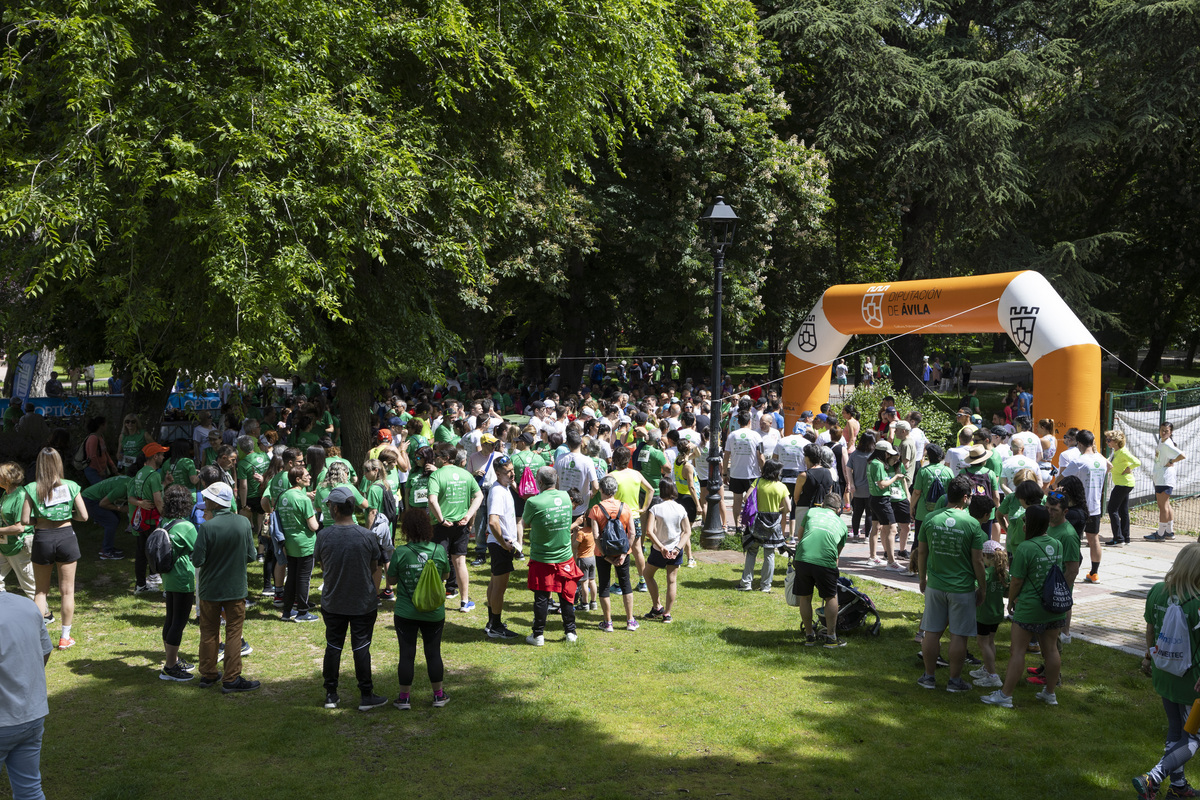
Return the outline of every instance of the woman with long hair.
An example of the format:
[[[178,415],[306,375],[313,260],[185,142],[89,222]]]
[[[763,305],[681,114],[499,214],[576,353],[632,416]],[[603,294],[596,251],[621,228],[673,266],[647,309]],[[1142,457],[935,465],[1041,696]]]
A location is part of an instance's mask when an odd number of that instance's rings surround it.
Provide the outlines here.
[[[23,526],[34,525],[34,532],[31,556],[35,580],[35,601],[45,618],[49,613],[47,598],[54,566],[58,566],[59,585],[62,598],[62,631],[57,648],[64,650],[76,644],[70,634],[74,613],[74,581],[80,552],[72,521],[87,522],[88,514],[77,483],[63,478],[63,466],[59,454],[51,448],[43,448],[38,454],[36,464],[36,481],[25,486],[26,495],[21,522]]]
[[[1106,545],[1117,546],[1130,543],[1129,497],[1134,486],[1133,470],[1141,465],[1141,461],[1128,450],[1124,433],[1118,430],[1110,430],[1104,434],[1106,442],[1113,452],[1109,460],[1109,470],[1112,481],[1112,488],[1108,498],[1106,510],[1108,514],[1113,538]]]
[[[142,448],[153,441],[148,431],[143,429],[139,418],[133,414],[127,414],[123,419],[122,431],[119,436],[119,444],[118,448],[119,456],[118,466],[122,471],[134,465],[142,454]]]
[[[399,650],[398,672],[399,694],[393,705],[400,710],[411,710],[410,695],[414,676],[417,638],[421,638],[433,695],[433,707],[444,707],[449,699],[443,688],[444,667],[441,655],[441,639],[445,621],[445,604],[431,611],[418,611],[411,600],[426,562],[432,560],[442,581],[450,574],[449,558],[444,548],[432,540],[434,536],[429,514],[424,509],[408,508],[401,517],[401,531],[406,543],[395,549],[387,571],[388,586],[395,586],[394,627],[398,636]]]
[[[172,570],[161,575],[166,604],[166,610],[162,633],[165,656],[164,665],[160,673],[160,680],[182,682],[191,681],[194,665],[178,659],[183,633],[191,612],[195,590],[195,570],[191,558],[197,536],[197,530],[189,518],[195,504],[194,494],[182,485],[173,484],[163,491],[163,526],[170,539],[175,560]]]
[[[1153,471],[1153,483],[1159,514],[1158,530],[1154,534],[1143,536],[1145,540],[1157,541],[1174,539],[1173,521],[1174,515],[1170,500],[1176,481],[1176,465],[1186,457],[1173,440],[1173,423],[1163,422],[1159,429],[1159,443],[1156,449]]]
[[[88,421],[86,437],[83,446],[87,464],[83,472],[89,486],[98,483],[108,477],[117,473],[117,466],[109,454],[105,440],[106,420],[105,416],[97,416]]]
[[[876,435],[873,431],[863,431],[857,439],[857,446],[847,459],[850,472],[850,490],[852,514],[850,539],[859,539],[859,525],[861,519],[865,525],[863,537],[870,531],[872,524],[871,510],[869,503],[871,494],[868,481],[867,469],[874,450]]]
[[[1163,780],[1170,779],[1170,787],[1164,797],[1191,797],[1196,795],[1185,778],[1184,767],[1200,746],[1200,735],[1185,731],[1184,726],[1192,705],[1200,696],[1200,659],[1193,657],[1189,668],[1180,676],[1162,667],[1173,666],[1167,662],[1167,653],[1157,652],[1158,637],[1163,632],[1170,608],[1177,603],[1183,614],[1183,626],[1187,631],[1189,650],[1193,655],[1200,652],[1200,589],[1200,543],[1192,542],[1180,550],[1162,582],[1155,584],[1146,598],[1145,609],[1146,626],[1145,633],[1146,650],[1142,669],[1150,671],[1155,692],[1160,695],[1167,720],[1167,734],[1163,757],[1150,771],[1132,779],[1139,798],[1155,798]]]

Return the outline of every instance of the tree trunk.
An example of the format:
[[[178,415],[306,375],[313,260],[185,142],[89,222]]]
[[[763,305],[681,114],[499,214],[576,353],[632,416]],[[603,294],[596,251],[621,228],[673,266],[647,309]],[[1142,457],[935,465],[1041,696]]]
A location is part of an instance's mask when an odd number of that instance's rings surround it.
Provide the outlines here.
[[[897,389],[907,390],[914,399],[919,398],[927,391],[921,378],[923,366],[922,356],[925,348],[924,336],[919,334],[909,334],[900,337],[892,342],[893,355],[891,359],[892,380]]]
[[[338,383],[339,406],[341,410],[342,449],[344,457],[359,470],[365,459],[370,446],[370,410],[372,399],[372,387],[369,381],[351,378],[339,378]]]
[[[574,251],[568,267],[568,272],[571,289],[566,297],[562,301],[563,330],[562,335],[562,354],[559,365],[560,375],[559,390],[575,388],[580,384],[587,367],[584,359],[587,331],[585,327],[589,319],[584,306],[584,294],[588,285],[585,276],[585,260],[580,252]]]
[[[38,356],[37,366],[34,373],[31,385],[30,395],[34,397],[45,397],[45,384],[49,379],[54,367],[56,350],[47,348],[42,348]]]
[[[1163,332],[1156,328],[1151,334],[1149,341],[1146,355],[1139,366],[1139,372],[1148,379],[1161,369],[1162,356],[1166,346],[1167,339]]]
[[[122,417],[127,414],[134,414],[142,421],[144,430],[149,431],[156,440],[160,437],[162,423],[169,396],[174,386],[178,370],[165,370],[161,373],[161,384],[155,388],[144,384],[133,390],[129,376],[123,376],[123,386]]]
[[[1004,334],[993,334],[993,340],[992,353],[998,355],[1003,355],[1007,353],[1009,348],[1009,338]]]
[[[1200,345],[1200,328],[1193,330],[1189,335],[1187,341],[1187,348],[1183,368],[1188,370],[1192,369],[1197,350],[1198,345]]]
[[[545,357],[545,352],[542,340],[544,332],[542,325],[538,323],[531,323],[528,327],[527,332],[522,344],[523,368],[523,374],[526,382],[541,383],[544,377]]]
[[[780,367],[779,369],[780,357],[776,354],[780,347],[780,337],[778,332],[774,327],[768,335],[768,352],[770,353],[768,363],[768,381],[776,381],[780,376]]]

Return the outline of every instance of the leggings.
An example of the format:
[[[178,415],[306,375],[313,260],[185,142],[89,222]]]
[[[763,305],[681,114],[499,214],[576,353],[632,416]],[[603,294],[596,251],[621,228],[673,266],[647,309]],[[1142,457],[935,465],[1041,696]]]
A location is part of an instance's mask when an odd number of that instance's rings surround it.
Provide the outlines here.
[[[135,578],[136,586],[142,587],[146,586],[148,563],[146,551],[146,542],[149,532],[144,533],[135,533]]]
[[[625,561],[620,566],[615,566],[597,552],[596,559],[596,568],[599,591],[599,597],[605,598],[610,596],[610,580],[611,574],[615,569],[618,584],[624,594],[632,594],[632,585],[630,573],[630,563],[633,555],[628,555]]]
[[[395,616],[394,622],[399,644],[398,678],[400,686],[411,686],[413,682],[418,631],[421,635],[430,683],[437,683],[443,680],[444,668],[440,649],[444,620],[432,621],[418,621]]]
[[[183,592],[167,591],[166,596],[166,614],[163,626],[162,637],[164,644],[177,647],[180,645],[184,629],[188,621],[192,607],[193,597],[192,592]]]
[[[1149,773],[1151,777],[1156,783],[1160,783],[1169,776],[1173,783],[1182,784],[1184,779],[1184,766],[1196,752],[1200,744],[1200,737],[1186,733],[1183,729],[1184,724],[1190,711],[1190,706],[1186,704],[1178,704],[1164,698],[1162,700],[1168,723],[1167,740],[1164,747],[1164,757]]]
[[[282,613],[285,617],[290,614],[294,606],[299,613],[307,613],[309,609],[309,597],[310,581],[315,560],[314,556],[298,557],[287,556],[287,574],[282,597]]]
[[[1108,501],[1107,508],[1112,532],[1113,540],[1128,542],[1130,538],[1129,497],[1133,487],[1123,486],[1113,486]]]
[[[263,546],[263,560],[262,564],[263,574],[263,593],[274,591],[281,594],[284,590],[284,587],[274,587],[274,571],[278,562],[275,554],[274,543],[269,536],[260,536],[260,542]]]
[[[869,497],[862,497],[856,496],[852,498],[852,519],[851,530],[856,535],[858,535],[860,519],[864,519],[865,531],[869,533],[871,527],[872,519],[869,504]]]

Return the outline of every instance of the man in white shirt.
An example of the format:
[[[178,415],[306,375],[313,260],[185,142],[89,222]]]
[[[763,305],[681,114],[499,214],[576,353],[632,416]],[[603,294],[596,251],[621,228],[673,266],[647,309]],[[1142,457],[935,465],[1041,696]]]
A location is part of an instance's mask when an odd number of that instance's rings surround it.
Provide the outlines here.
[[[1078,430],[1075,439],[1081,453],[1062,473],[1063,477],[1075,476],[1080,479],[1085,489],[1088,516],[1084,525],[1084,530],[1090,550],[1091,568],[1083,579],[1085,583],[1099,583],[1098,571],[1101,560],[1101,547],[1099,538],[1101,518],[1101,500],[1106,479],[1111,468],[1111,463],[1101,454],[1097,452],[1094,446],[1094,436],[1090,430]]]
[[[952,471],[955,477],[963,471],[967,464],[967,457],[972,441],[972,432],[965,428],[959,431],[957,439],[958,446],[947,449],[944,462]]]
[[[503,603],[510,576],[514,569],[514,552],[521,549],[520,535],[515,513],[512,485],[515,478],[515,469],[509,456],[498,456],[493,465],[496,480],[487,494],[487,545],[491,575],[487,591],[488,621],[484,631],[489,638],[500,639],[513,639],[519,635],[506,627],[502,620]]]
[[[763,454],[765,459],[770,459],[780,438],[779,432],[775,428],[774,424],[775,420],[773,414],[765,413],[760,416],[758,426],[760,436],[762,440],[762,444]]]
[[[831,436],[828,430],[828,415],[824,413],[819,413],[814,417],[813,424],[813,428],[817,436],[817,443],[823,445],[829,445],[831,441]]]
[[[568,429],[565,436],[565,444],[569,448],[569,452],[559,457],[553,465],[558,475],[558,488],[569,493],[573,490],[577,493],[572,515],[577,518],[583,515],[587,510],[590,499],[599,488],[594,462],[581,453],[582,436],[576,428]]]
[[[750,411],[739,411],[737,422],[741,426],[727,437],[724,458],[724,468],[728,485],[733,493],[733,515],[736,524],[740,526],[740,516],[743,499],[753,483],[760,476],[762,465],[765,461],[761,437],[750,425]]]
[[[906,420],[910,426],[910,431],[908,439],[912,441],[917,450],[917,464],[923,463],[924,459],[925,448],[928,443],[928,439],[920,427],[923,417],[919,411],[913,410],[907,415]]]

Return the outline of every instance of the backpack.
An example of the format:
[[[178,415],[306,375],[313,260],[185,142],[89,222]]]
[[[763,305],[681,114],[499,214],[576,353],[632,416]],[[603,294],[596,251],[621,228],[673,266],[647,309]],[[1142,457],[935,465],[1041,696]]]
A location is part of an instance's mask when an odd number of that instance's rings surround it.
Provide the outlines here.
[[[147,562],[147,569],[150,574],[164,574],[169,573],[173,570],[176,559],[174,548],[169,535],[169,530],[180,520],[174,520],[165,527],[158,526],[147,536],[145,545]]]
[[[991,472],[985,469],[981,469],[975,472],[965,471],[961,474],[967,478],[971,485],[967,498],[968,506],[971,499],[975,497],[982,497],[990,499],[992,495],[992,483]]]
[[[538,494],[536,480],[533,472],[528,464],[524,466],[518,487],[518,494],[523,500]]]
[[[926,511],[931,511],[935,509],[938,500],[946,494],[945,487],[940,470],[931,471],[932,481],[925,495],[924,502]],[[931,466],[926,469],[933,469]]]
[[[757,488],[758,484],[756,479],[754,484],[746,495],[741,512],[741,523],[744,528],[748,530],[753,528],[756,520],[758,511],[757,506]]]
[[[436,566],[435,561],[432,556],[427,558],[423,567],[416,586],[410,597],[412,604],[417,611],[429,613],[445,606],[445,588]]]
[[[1042,605],[1044,610],[1053,614],[1064,614],[1072,608],[1073,600],[1070,587],[1061,568],[1058,564],[1052,564],[1043,584],[1042,593]]]
[[[382,488],[383,488],[381,504],[378,510],[390,523],[394,523],[398,515],[398,506],[394,495],[385,481]]]
[[[1154,665],[1159,669],[1176,676],[1183,676],[1189,671],[1192,665],[1190,635],[1186,618],[1177,597],[1171,597],[1152,654]]]
[[[596,544],[603,556],[613,558],[621,556],[629,551],[629,538],[621,518],[625,508],[623,503],[619,503],[618,511],[615,517],[609,517],[600,531]]]
[[[72,465],[76,470],[82,472],[88,466],[89,462],[86,453],[86,445],[89,438],[94,434],[90,434],[84,438],[73,455],[72,460]]]

